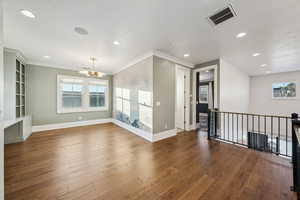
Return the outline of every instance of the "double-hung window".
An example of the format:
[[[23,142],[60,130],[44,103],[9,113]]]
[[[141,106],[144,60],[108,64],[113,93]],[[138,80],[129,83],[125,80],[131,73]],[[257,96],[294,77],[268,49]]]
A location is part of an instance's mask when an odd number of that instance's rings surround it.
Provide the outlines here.
[[[59,75],[57,77],[57,113],[83,112],[96,111],[101,111],[108,110],[109,102],[108,92],[109,86],[108,80],[95,79],[69,76]]]

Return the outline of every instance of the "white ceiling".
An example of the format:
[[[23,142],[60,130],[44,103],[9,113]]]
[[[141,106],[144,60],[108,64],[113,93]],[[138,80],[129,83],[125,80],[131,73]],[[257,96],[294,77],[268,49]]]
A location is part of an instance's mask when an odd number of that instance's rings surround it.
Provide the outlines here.
[[[237,17],[217,27],[212,27],[205,18],[209,15],[225,6],[228,1],[220,0],[117,0],[83,0],[79,1],[69,0],[4,0],[4,41],[6,47],[18,49],[27,57],[30,63],[41,64],[51,66],[77,69],[89,63],[89,57],[94,56],[98,59],[97,66],[99,70],[106,72],[114,72],[123,67],[134,59],[152,50],[160,50],[177,57],[196,64],[215,59],[220,57],[238,66],[251,75],[263,74],[268,70],[275,72],[300,70],[300,0],[235,0],[231,1],[237,13]],[[36,15],[36,19],[27,18],[20,14],[19,9],[28,9]],[[73,32],[76,25],[88,30],[89,34],[85,36]],[[247,36],[241,39],[234,37],[240,32],[247,32]],[[255,58],[251,55],[257,51],[262,55]],[[114,39],[122,43],[118,46],[113,45]],[[184,53],[189,53],[191,57],[183,58]],[[264,68],[259,66],[265,63],[269,66]],[[46,55],[50,55],[50,60],[42,57]]]

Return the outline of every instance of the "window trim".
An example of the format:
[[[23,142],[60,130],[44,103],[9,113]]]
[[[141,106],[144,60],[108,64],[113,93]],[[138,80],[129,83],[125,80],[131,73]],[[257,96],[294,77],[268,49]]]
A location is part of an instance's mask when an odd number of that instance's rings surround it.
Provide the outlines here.
[[[110,97],[110,89],[109,80],[104,79],[88,78],[77,76],[59,75],[58,73],[57,78],[57,84],[56,88],[57,92],[57,103],[56,101],[57,107],[57,113],[59,114],[70,113],[89,112],[104,111],[108,111],[109,109],[110,101],[109,103]],[[82,96],[82,107],[78,108],[63,108],[62,103],[62,95],[61,80],[63,79],[74,79],[81,80],[82,82],[83,87]],[[89,107],[90,103],[89,96],[90,98],[88,87],[89,85],[105,85],[107,86],[107,90],[105,92],[105,106],[101,107]],[[92,84],[88,83],[93,82]],[[103,84],[99,83],[102,82]]]

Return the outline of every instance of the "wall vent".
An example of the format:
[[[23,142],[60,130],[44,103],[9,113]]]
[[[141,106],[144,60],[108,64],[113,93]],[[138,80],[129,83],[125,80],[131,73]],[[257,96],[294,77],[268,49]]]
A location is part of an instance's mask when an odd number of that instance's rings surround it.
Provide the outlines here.
[[[208,17],[209,22],[214,26],[216,26],[236,16],[236,13],[233,8],[231,4],[228,5],[228,6],[224,8],[219,10],[215,13],[212,15]]]

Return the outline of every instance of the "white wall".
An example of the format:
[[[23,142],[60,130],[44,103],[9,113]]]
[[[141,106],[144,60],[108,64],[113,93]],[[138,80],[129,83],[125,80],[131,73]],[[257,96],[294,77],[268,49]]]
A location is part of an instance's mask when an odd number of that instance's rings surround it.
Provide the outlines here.
[[[2,0],[0,0],[0,112],[0,125],[3,118],[3,103],[4,99],[3,98],[4,82],[3,63],[3,17],[2,4]],[[4,132],[1,126],[0,127],[0,200],[3,200],[4,198]]]
[[[242,71],[237,67],[222,59],[220,61],[220,111],[237,112],[248,112],[249,110],[250,83],[250,78],[247,74]]]
[[[300,71],[296,72],[292,72],[273,74],[261,76],[251,77],[250,104],[250,112],[254,113],[269,114],[289,116],[292,112],[300,113]],[[278,100],[272,99],[272,83],[277,82],[285,82],[288,81],[297,81],[297,99],[293,100]]]

